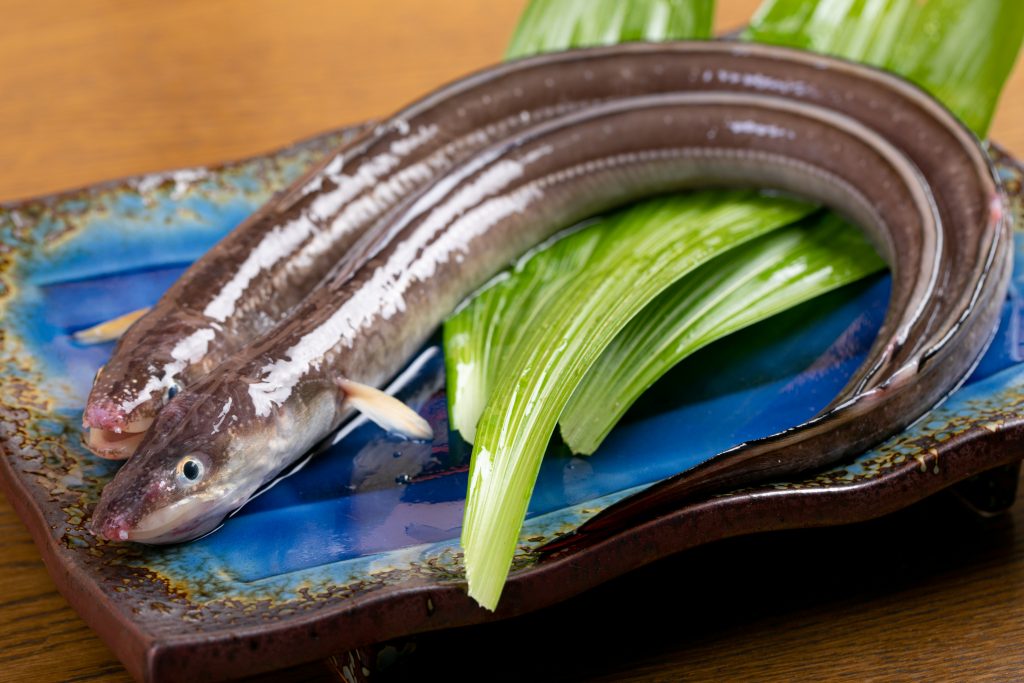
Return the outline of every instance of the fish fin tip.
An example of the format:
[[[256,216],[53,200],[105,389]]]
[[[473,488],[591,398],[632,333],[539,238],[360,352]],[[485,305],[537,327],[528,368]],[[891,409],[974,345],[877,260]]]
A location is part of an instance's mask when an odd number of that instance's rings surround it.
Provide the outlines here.
[[[135,322],[149,311],[149,307],[137,309],[121,316],[75,332],[71,335],[77,343],[90,345],[103,343],[119,339],[127,330]]]
[[[433,439],[433,431],[428,421],[403,402],[379,389],[357,382],[340,378],[337,383],[349,404],[379,426],[388,431],[396,433],[410,439],[426,441]]]

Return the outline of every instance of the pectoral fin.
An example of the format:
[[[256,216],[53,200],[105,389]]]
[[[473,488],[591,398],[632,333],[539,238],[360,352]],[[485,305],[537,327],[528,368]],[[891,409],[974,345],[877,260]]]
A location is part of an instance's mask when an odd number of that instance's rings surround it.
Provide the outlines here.
[[[342,379],[337,382],[344,393],[346,401],[372,421],[384,429],[415,440],[429,440],[433,438],[433,432],[429,423],[408,406],[392,396],[376,388],[349,380]]]
[[[96,344],[116,340],[137,320],[151,309],[147,307],[136,310],[86,329],[80,330],[72,334],[75,341],[85,344]]]

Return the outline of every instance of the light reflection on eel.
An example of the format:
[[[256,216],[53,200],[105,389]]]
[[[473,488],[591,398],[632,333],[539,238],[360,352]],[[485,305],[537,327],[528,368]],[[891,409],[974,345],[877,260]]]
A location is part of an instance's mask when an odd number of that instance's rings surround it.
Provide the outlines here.
[[[1010,274],[1011,236],[989,163],[977,140],[935,101],[905,81],[871,68],[782,48],[721,43],[678,43],[601,48],[534,58],[518,95],[501,87],[489,94],[488,107],[500,101],[507,115],[521,111],[516,98],[556,102],[584,78],[579,64],[600,63],[631,85],[630,92],[514,132],[444,172],[416,194],[395,206],[369,227],[340,266],[271,331],[186,387],[158,413],[134,455],[104,490],[91,524],[95,533],[107,539],[157,543],[184,541],[206,533],[360,407],[384,425],[416,435],[417,425],[397,423],[402,408],[382,404],[373,390],[395,374],[459,302],[525,251],[577,220],[653,194],[706,187],[758,187],[779,190],[827,204],[863,227],[892,269],[893,283],[888,314],[864,365],[823,414],[782,434],[741,445],[609,509],[591,528],[603,534],[683,498],[821,467],[850,456],[905,428],[955,389],[978,361],[993,333]],[[655,77],[674,91],[648,93]]]

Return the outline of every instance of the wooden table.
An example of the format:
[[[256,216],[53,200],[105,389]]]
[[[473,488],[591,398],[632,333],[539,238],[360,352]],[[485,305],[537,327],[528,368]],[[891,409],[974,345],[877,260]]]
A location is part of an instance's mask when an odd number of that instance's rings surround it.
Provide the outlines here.
[[[426,636],[391,676],[476,680],[472,666],[485,667],[499,680],[694,680],[827,678],[854,680],[1015,680],[1024,675],[1024,534],[1024,506],[993,520],[976,519],[942,496],[873,523],[838,529],[784,533],[724,542],[670,559],[539,615],[478,629]],[[0,200],[40,194],[118,176],[236,158],[273,148],[320,131],[392,111],[411,98],[466,71],[499,60],[523,2],[519,0],[392,0],[386,3],[322,0],[296,2],[183,0],[163,4],[105,0],[74,4],[52,0],[7,0],[0,35]],[[121,665],[57,594],[24,527],[0,496],[0,680],[126,681]],[[1017,71],[997,115],[992,136],[1024,155],[1024,73]],[[747,20],[757,0],[720,0],[719,26],[729,29]],[[316,664],[286,673],[289,680],[332,680],[329,664]]]

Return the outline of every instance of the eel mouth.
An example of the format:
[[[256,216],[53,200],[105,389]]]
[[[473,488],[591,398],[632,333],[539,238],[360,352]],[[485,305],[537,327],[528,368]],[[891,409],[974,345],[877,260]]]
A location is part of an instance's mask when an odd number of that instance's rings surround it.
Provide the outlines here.
[[[90,526],[92,533],[102,539],[115,542],[134,542],[148,544],[173,544],[195,539],[215,529],[220,523],[220,516],[208,514],[216,507],[216,501],[186,497],[166,507],[149,512],[133,522],[129,513],[125,512],[115,514],[102,510],[103,501],[94,513]]]
[[[93,453],[103,458],[117,460],[124,460],[130,457],[136,450],[153,422],[153,418],[140,418],[129,423],[122,429],[118,430],[90,427],[84,441],[84,445]]]

